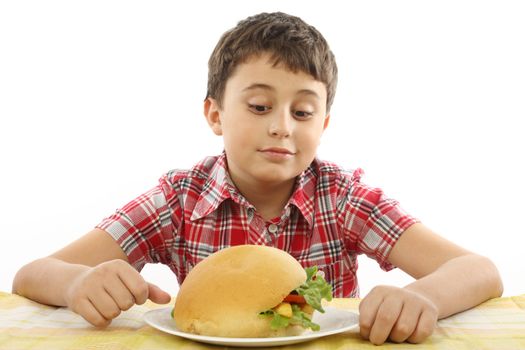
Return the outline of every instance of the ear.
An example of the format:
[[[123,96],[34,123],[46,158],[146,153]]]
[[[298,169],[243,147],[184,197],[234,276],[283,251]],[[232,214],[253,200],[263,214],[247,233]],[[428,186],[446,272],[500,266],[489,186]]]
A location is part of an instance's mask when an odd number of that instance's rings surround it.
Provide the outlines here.
[[[330,119],[330,115],[327,115],[325,118],[324,122],[323,131],[326,130],[327,126],[328,127]]]
[[[220,118],[220,109],[218,104],[216,100],[212,98],[208,97],[204,102],[204,115],[210,127],[215,134],[219,136],[222,135],[222,126]]]

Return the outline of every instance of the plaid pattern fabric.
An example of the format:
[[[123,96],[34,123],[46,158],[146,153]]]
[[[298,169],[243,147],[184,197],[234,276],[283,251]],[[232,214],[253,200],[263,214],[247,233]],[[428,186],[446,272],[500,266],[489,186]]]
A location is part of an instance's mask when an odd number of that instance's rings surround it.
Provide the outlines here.
[[[267,222],[258,214],[255,208],[238,191],[228,175],[226,155],[208,157],[189,170],[173,170],[161,177],[158,185],[129,203],[96,226],[106,231],[120,244],[133,266],[140,271],[146,263],[162,263],[168,265],[176,275],[180,284],[194,266],[212,253],[229,246],[244,244],[251,244],[272,246],[288,252],[305,267],[317,265],[333,288],[334,297],[358,297],[359,291],[356,274],[357,266],[357,255],[363,253],[374,259],[386,270],[393,268],[387,261],[388,254],[404,230],[417,221],[402,210],[396,201],[386,197],[380,189],[368,187],[360,182],[362,170],[346,171],[331,163],[316,159],[297,179],[293,193],[281,215]]]

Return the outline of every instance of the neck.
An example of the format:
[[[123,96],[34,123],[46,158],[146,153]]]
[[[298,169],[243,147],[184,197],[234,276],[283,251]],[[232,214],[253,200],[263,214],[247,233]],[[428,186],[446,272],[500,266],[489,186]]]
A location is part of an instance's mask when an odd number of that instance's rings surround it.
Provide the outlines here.
[[[295,182],[295,178],[285,182],[275,183],[261,183],[254,181],[251,182],[245,181],[230,174],[232,180],[242,195],[254,206],[258,212],[266,222],[278,216],[280,216],[292,193]]]

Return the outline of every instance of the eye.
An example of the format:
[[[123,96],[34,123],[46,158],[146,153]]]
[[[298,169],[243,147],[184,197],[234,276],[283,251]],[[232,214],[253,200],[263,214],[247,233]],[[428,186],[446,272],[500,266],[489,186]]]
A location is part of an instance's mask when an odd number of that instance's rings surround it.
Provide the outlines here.
[[[249,104],[249,109],[253,112],[257,114],[262,114],[267,112],[271,110],[271,107],[269,106],[253,104]]]
[[[313,115],[313,112],[301,111],[293,111],[294,116],[299,119],[307,119]]]

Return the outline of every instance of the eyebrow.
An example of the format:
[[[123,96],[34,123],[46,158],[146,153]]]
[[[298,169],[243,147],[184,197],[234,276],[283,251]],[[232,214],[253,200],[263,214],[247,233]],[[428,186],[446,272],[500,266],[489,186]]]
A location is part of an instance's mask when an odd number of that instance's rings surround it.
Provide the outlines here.
[[[248,86],[241,91],[244,92],[257,89],[261,89],[270,91],[274,92],[275,88],[270,85],[261,83],[255,83]],[[309,89],[302,89],[297,91],[298,94],[310,95],[313,96],[318,99],[321,99],[319,95],[314,91]]]

